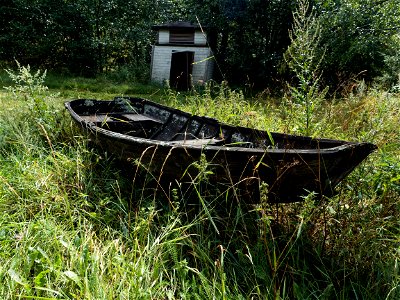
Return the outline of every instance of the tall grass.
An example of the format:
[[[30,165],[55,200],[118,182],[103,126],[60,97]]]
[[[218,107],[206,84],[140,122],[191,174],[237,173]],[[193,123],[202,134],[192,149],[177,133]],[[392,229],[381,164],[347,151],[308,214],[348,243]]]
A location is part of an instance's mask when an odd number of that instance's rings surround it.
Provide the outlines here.
[[[208,166],[206,161],[196,162],[199,174],[193,181],[194,192],[186,194],[183,185],[165,194],[143,192],[151,186],[139,186],[108,154],[90,147],[62,109],[63,97],[45,90],[38,93],[24,93],[9,89],[0,93],[0,210],[0,298],[7,299],[398,299],[400,295],[399,253],[400,145],[398,127],[400,116],[398,105],[400,95],[371,90],[350,95],[345,99],[327,102],[320,107],[320,135],[351,140],[363,140],[377,143],[380,150],[353,172],[339,187],[337,195],[318,203],[310,194],[303,203],[272,205],[267,203],[263,194],[258,205],[247,205],[241,198],[230,197],[231,189],[216,189],[207,179]],[[218,118],[229,123],[271,130],[290,131],[279,106],[266,99],[246,100],[239,91],[233,91],[224,85],[209,85],[203,94],[193,92],[185,96],[170,91],[165,95],[164,102],[191,112]],[[28,103],[41,103],[40,110]],[[304,120],[299,116],[293,120]]]

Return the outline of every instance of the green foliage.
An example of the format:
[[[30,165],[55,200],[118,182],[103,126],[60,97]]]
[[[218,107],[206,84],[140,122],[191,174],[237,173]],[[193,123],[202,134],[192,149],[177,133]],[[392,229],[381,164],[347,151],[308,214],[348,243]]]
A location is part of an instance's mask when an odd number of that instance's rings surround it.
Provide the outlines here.
[[[36,73],[32,74],[29,64],[27,67],[23,66],[17,61],[18,71],[5,70],[15,84],[4,88],[13,94],[15,102],[16,101],[24,100],[23,104],[27,104],[28,111],[26,111],[26,121],[35,123],[41,135],[49,141],[49,135],[54,137],[60,132],[54,132],[53,129],[57,124],[61,122],[60,110],[56,109],[53,104],[54,100],[58,95],[48,93],[48,88],[44,84],[47,71],[41,72],[39,69]]]
[[[304,111],[302,115],[303,123],[298,131],[308,136],[314,133],[316,125],[316,116],[315,112],[320,106],[327,92],[327,88],[320,92],[320,80],[322,75],[320,73],[320,66],[323,56],[317,51],[321,47],[320,40],[321,31],[319,22],[316,18],[315,12],[311,7],[311,12],[308,0],[299,0],[297,9],[293,12],[293,28],[290,34],[291,43],[285,55],[285,59],[288,66],[295,76],[298,82],[297,86],[289,85],[290,97],[287,101],[286,105],[290,106],[288,120],[292,121],[293,116],[290,112],[297,110]]]
[[[347,80],[349,80],[356,76],[370,80],[385,71],[384,57],[394,51],[398,53],[398,44],[393,43],[393,36],[399,33],[400,22],[398,1],[394,0],[375,1],[363,0],[347,0],[345,1],[318,1],[316,5],[320,15],[322,32],[321,42],[326,46],[326,52],[322,67],[324,71],[326,81],[331,82],[336,86],[343,84],[347,84]]]
[[[81,11],[74,5],[69,2],[60,0],[52,1],[35,1],[16,0],[1,4],[0,15],[2,34],[0,40],[0,59],[3,61],[12,61],[16,58],[24,64],[30,64],[37,67],[49,67],[61,69],[67,69],[80,74],[90,74],[94,66],[93,54],[90,43],[89,37],[90,33],[87,20]]]
[[[400,59],[399,55],[400,47],[400,35],[398,34],[393,36],[391,45],[392,45],[391,49],[385,54],[384,58],[385,68],[382,75],[377,78],[377,82],[386,89],[395,92],[400,92]]]
[[[79,75],[90,76],[114,69],[120,65],[129,63],[139,71],[149,64],[149,49],[152,39],[151,25],[155,22],[153,16],[156,1],[141,1],[129,2],[116,0],[110,1],[99,0],[87,1],[36,1],[14,0],[7,4],[1,4],[0,9],[1,36],[0,41],[0,60],[9,62],[16,58],[24,64],[30,64],[37,67],[49,67]]]
[[[222,121],[234,125],[249,127],[256,127],[261,129],[273,131],[278,129],[281,124],[279,121],[272,118],[267,118],[263,117],[269,113],[274,112],[275,108],[264,99],[259,101],[250,101],[246,100],[243,92],[239,90],[232,90],[225,81],[218,85],[215,81],[211,81],[205,84],[204,91],[198,91],[194,90],[186,95],[182,95],[172,90],[167,90],[167,104],[177,107],[185,111],[198,115],[205,115]]]
[[[155,41],[155,35],[150,26],[160,23],[181,20],[198,21],[208,30],[209,42],[217,62],[215,78],[219,81],[226,80],[232,85],[247,86],[248,90],[268,88],[274,92],[280,92],[288,75],[280,70],[284,60],[284,54],[291,42],[289,32],[293,26],[293,12],[297,9],[296,1],[288,0],[188,0],[182,1],[160,0],[139,0],[135,1],[111,0],[66,1],[62,0],[15,0],[0,3],[0,64],[9,65],[16,58],[24,64],[87,77],[110,72],[117,78],[146,82],[149,78],[151,46]],[[321,52],[325,55],[320,67],[324,71],[321,81],[331,85],[333,92],[348,85],[350,80],[361,77],[368,81],[383,74],[386,67],[392,67],[400,47],[395,36],[399,34],[400,16],[397,0],[370,1],[366,0],[319,0],[310,2],[320,22]],[[397,70],[385,71],[390,84],[397,80]]]
[[[45,80],[47,71],[45,71],[40,75],[41,71],[39,70],[34,74],[31,73],[31,70],[29,64],[27,67],[21,66],[19,62],[16,61],[18,68],[18,73],[14,73],[12,70],[6,69],[6,72],[12,80],[14,84],[13,86],[5,87],[5,89],[11,92],[16,99],[22,97],[28,102],[34,102],[29,104],[34,104],[36,99],[41,96],[44,95],[47,90],[47,87],[43,85]],[[38,108],[36,112],[41,111]]]
[[[291,25],[292,13],[294,2],[290,0],[269,1],[257,0],[246,1],[242,0],[229,1],[225,0],[189,0],[188,2],[192,8],[192,20],[196,21],[193,15],[197,16],[201,23],[209,26],[209,40],[214,52],[218,66],[217,80],[226,80],[232,85],[242,85],[247,84],[249,88],[263,88],[272,84],[277,84],[273,80],[277,78],[279,66],[282,60],[284,52],[290,42],[288,34]]]
[[[132,180],[108,154],[88,147],[86,138],[73,126],[69,117],[57,112],[63,122],[52,122],[52,132],[64,132],[62,135],[44,137],[36,119],[29,117],[25,93],[10,89],[0,92],[0,211],[0,236],[0,298],[67,299],[269,299],[399,299],[399,294],[399,185],[399,95],[361,90],[345,100],[321,104],[321,121],[324,136],[356,140],[366,140],[378,144],[380,150],[351,174],[341,185],[336,196],[318,203],[310,193],[304,203],[272,205],[264,201],[256,205],[248,205],[244,199],[234,194],[235,187],[216,188],[208,179],[213,166],[203,159],[193,164],[199,175],[192,178],[194,193],[187,193],[183,183],[165,194],[156,194],[148,186],[132,185]],[[193,91],[185,95],[167,91],[163,101],[188,111],[214,116],[231,123],[283,131],[288,124],[280,118],[279,107],[261,97],[256,101],[245,99],[242,94],[223,85],[208,85],[203,94]],[[107,94],[90,91],[69,91],[69,97],[86,96],[103,99]],[[296,110],[292,127],[303,125],[304,110]],[[52,99],[55,112],[65,99],[55,95]],[[26,68],[21,68],[25,77],[36,77]],[[34,97],[48,96],[49,92],[45,90]],[[36,88],[44,84],[37,79]],[[23,74],[11,73],[18,78]],[[86,89],[96,85],[93,81]]]

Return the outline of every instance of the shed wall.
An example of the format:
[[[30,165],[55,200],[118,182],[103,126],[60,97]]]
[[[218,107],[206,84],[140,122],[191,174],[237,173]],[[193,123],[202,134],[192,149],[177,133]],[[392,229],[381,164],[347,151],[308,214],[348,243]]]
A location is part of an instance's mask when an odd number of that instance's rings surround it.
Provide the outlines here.
[[[161,44],[168,44],[169,42],[169,30],[159,30],[158,35],[158,43]]]
[[[155,45],[157,46],[153,46],[152,66],[151,75],[152,81],[162,83],[166,80],[169,80],[170,73],[172,52],[186,51],[190,51],[194,52],[194,62],[192,74],[192,79],[195,84],[200,81],[206,81],[211,79],[213,67],[213,59],[206,59],[211,56],[211,50],[207,47],[190,47],[164,46],[159,46]]]
[[[195,45],[206,45],[207,43],[206,37],[204,33],[203,35],[203,32],[199,31],[195,31],[195,35],[194,40]]]

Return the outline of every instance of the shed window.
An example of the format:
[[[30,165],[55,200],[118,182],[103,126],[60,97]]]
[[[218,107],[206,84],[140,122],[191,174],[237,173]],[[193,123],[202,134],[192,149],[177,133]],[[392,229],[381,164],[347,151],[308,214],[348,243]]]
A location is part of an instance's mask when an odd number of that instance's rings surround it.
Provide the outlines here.
[[[170,30],[169,41],[172,44],[194,44],[194,30],[190,30],[186,29],[182,30],[183,29],[172,29],[174,30]]]

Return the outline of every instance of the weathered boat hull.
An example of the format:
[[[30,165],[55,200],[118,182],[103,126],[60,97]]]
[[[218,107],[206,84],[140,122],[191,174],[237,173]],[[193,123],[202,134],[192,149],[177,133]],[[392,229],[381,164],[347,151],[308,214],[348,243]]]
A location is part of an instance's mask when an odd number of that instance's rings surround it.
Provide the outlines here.
[[[113,101],[101,101],[80,99],[65,103],[66,107],[75,121],[84,129],[96,144],[118,156],[122,160],[134,160],[143,165],[159,180],[171,180],[180,179],[194,170],[193,162],[197,162],[203,154],[213,172],[212,180],[236,184],[251,178],[263,181],[268,184],[269,200],[275,202],[292,202],[301,200],[303,195],[313,192],[320,196],[329,196],[333,194],[335,186],[369,155],[377,147],[370,143],[357,143],[326,139],[314,139],[307,137],[273,133],[246,128],[227,125],[210,118],[195,116],[144,99],[132,98],[119,98]]]

